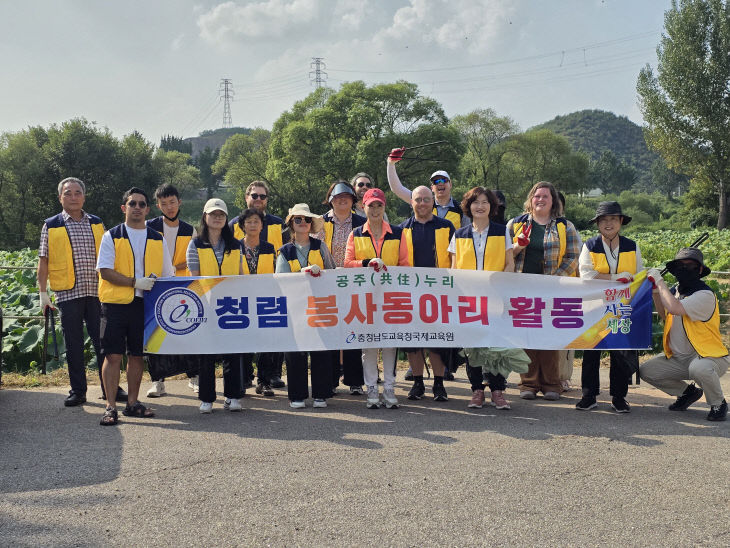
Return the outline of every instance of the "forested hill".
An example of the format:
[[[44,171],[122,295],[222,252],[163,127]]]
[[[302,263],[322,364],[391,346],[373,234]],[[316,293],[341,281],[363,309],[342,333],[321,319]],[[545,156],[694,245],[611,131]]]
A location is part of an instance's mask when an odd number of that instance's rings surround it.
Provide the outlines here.
[[[535,127],[539,129],[548,129],[567,138],[575,150],[581,150],[587,153],[592,160],[597,160],[603,151],[610,150],[619,160],[623,160],[636,169],[637,175],[641,178],[650,174],[651,163],[658,157],[647,148],[643,135],[641,127],[624,116],[617,116],[610,112],[599,110],[583,110],[559,117]]]
[[[235,127],[231,128],[222,128],[214,130],[208,130],[201,132],[198,137],[190,137],[183,140],[192,144],[192,156],[195,157],[201,151],[208,147],[212,150],[220,149],[229,137],[236,134],[248,134],[252,131],[248,128],[240,127]]]

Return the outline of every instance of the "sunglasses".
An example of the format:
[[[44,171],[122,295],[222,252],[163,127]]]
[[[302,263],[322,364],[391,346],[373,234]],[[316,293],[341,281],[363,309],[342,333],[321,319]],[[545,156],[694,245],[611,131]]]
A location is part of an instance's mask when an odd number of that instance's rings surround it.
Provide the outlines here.
[[[374,185],[370,182],[359,182],[355,185],[359,188],[365,187],[370,188],[374,187],[372,186]]]
[[[126,206],[129,207],[133,208],[138,207],[142,209],[146,208],[148,204],[144,201],[139,201],[139,202],[132,200],[127,203]]]
[[[451,182],[447,179],[441,178],[437,179],[435,179],[431,181],[432,183],[432,185],[445,184]]]
[[[267,194],[250,193],[252,194],[248,195],[254,200],[259,199],[263,200],[267,199]]]
[[[304,223],[307,224],[311,224],[312,221],[311,218],[301,217],[295,217],[291,220],[293,220],[294,224],[300,224]]]

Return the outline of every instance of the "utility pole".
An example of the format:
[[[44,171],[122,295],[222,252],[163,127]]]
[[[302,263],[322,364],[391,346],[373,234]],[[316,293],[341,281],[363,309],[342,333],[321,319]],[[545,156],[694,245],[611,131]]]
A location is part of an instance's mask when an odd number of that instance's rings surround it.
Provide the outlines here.
[[[220,82],[219,91],[219,98],[224,100],[223,121],[223,128],[232,128],[232,119],[230,103],[234,94],[232,80],[223,78]]]
[[[324,70],[326,67],[322,57],[313,57],[310,65],[310,69],[313,69],[309,73],[310,79],[310,83],[314,83],[315,87],[318,89],[326,86],[327,74]]]

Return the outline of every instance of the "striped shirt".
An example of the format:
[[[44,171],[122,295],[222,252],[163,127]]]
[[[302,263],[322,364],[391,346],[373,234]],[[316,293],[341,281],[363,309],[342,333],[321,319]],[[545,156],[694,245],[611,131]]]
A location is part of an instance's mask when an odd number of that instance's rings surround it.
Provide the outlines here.
[[[98,277],[96,269],[97,256],[95,242],[88,215],[84,211],[81,220],[76,221],[64,210],[62,214],[71,244],[76,282],[75,286],[69,290],[55,292],[57,303],[83,297],[98,297]],[[39,252],[39,257],[48,257],[48,228],[44,222],[41,233]]]

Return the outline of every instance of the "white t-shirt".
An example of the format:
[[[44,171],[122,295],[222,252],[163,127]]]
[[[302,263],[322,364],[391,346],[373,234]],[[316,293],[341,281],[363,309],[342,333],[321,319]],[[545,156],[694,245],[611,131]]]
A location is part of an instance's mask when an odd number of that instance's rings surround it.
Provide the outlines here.
[[[179,228],[179,225],[175,226],[170,226],[163,221],[163,237],[167,246],[170,256],[174,258],[176,244],[176,240]],[[193,229],[192,240],[198,235],[194,227]]]
[[[679,297],[688,317],[694,321],[706,321],[711,317],[714,312],[716,298],[713,292],[709,290],[700,290],[687,297]],[[669,334],[668,344],[673,354],[679,357],[695,357],[697,353],[691,344],[688,339],[680,316],[674,316]]]
[[[146,244],[147,228],[139,229],[130,228],[125,222],[125,226],[135,260],[135,277],[140,278],[144,277],[144,255]],[[116,255],[113,240],[108,230],[104,234],[100,246],[96,269],[98,271],[103,268],[114,269]],[[171,277],[175,275],[175,270],[172,264],[171,255],[166,245],[163,245],[163,265],[161,273],[153,273],[159,277]],[[143,291],[139,289],[135,289],[135,296],[143,296]]]
[[[474,246],[476,253],[477,270],[483,270],[484,252],[487,240],[489,225],[481,233],[472,227],[472,237]],[[513,242],[508,230],[505,228],[505,238],[506,250],[513,249]],[[452,238],[447,249],[449,253],[454,254],[456,253],[455,235]]]

